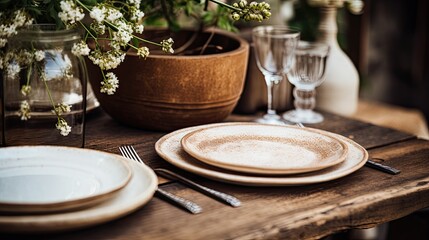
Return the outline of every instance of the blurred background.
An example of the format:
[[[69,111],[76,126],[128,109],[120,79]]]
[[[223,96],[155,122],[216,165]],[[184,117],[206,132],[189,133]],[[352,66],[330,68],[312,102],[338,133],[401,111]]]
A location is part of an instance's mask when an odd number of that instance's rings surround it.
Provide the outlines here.
[[[411,0],[407,1],[395,0],[364,0],[364,9],[362,14],[354,15],[344,8],[339,9],[337,18],[339,31],[338,38],[340,45],[354,63],[360,74],[360,98],[373,100],[404,107],[420,109],[428,122],[429,116],[429,6],[427,0]],[[294,12],[289,21],[290,25],[297,26],[303,29],[303,39],[313,40],[317,33],[317,27],[319,19],[319,12],[317,8],[310,7],[306,0],[290,0],[288,4],[293,7]],[[289,16],[290,11],[286,11]]]

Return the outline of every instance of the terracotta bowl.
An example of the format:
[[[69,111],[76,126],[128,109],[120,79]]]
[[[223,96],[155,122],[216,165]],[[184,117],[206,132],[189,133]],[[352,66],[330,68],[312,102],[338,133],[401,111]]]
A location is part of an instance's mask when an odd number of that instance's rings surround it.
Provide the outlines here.
[[[216,31],[207,49],[208,54],[200,55],[156,55],[152,50],[150,56],[145,60],[138,57],[133,51],[129,51],[125,60],[114,72],[120,80],[119,87],[114,95],[108,95],[99,92],[102,77],[99,69],[88,60],[89,78],[97,98],[105,111],[113,118],[128,125],[145,129],[166,131],[191,126],[222,121],[230,114],[238,101],[243,89],[248,59],[249,46],[246,41],[231,33],[220,31]],[[175,41],[174,49],[181,45],[194,36],[193,31],[182,31],[171,36]],[[198,35],[189,48],[198,50],[207,40],[210,36],[209,31]],[[151,34],[150,38],[157,42],[165,38],[165,33],[158,39],[159,31],[151,31],[145,30]]]

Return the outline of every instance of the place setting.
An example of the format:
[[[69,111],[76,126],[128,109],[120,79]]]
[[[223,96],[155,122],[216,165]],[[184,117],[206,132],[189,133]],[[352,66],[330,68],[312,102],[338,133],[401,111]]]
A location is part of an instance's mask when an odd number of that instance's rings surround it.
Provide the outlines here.
[[[364,165],[368,158],[368,153],[364,148],[355,142],[340,135],[312,128],[302,128],[294,126],[282,126],[244,122],[232,122],[203,125],[177,130],[162,137],[155,143],[155,150],[163,159],[177,167],[185,170],[214,180],[241,185],[254,186],[296,186],[333,180],[352,173]]]
[[[100,151],[80,148],[51,146],[22,146],[0,148],[0,221],[0,232],[15,233],[26,233],[57,232],[83,228],[107,222],[124,216],[138,209],[149,201],[154,194],[158,183],[155,173],[147,166],[130,161],[118,155]]]

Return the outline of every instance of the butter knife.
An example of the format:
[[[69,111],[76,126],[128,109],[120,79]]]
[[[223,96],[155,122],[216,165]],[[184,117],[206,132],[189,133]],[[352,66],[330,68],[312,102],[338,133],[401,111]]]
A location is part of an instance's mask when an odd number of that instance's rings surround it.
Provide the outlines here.
[[[365,166],[375,169],[376,169],[389,174],[396,175],[400,173],[401,171],[395,168],[379,163],[376,162],[370,159],[369,158],[365,164]]]

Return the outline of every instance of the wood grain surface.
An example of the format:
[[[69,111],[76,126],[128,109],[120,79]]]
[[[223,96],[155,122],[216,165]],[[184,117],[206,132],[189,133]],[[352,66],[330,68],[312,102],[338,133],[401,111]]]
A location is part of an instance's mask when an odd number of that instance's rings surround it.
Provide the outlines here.
[[[315,239],[343,230],[353,228],[365,228],[402,217],[422,208],[429,206],[429,142],[401,132],[325,113],[326,121],[313,127],[338,133],[351,138],[368,149],[371,157],[382,158],[385,163],[403,171],[398,175],[390,175],[365,167],[350,175],[330,182],[298,187],[243,187],[217,182],[184,172],[166,163],[155,153],[154,144],[165,133],[145,131],[124,126],[116,122],[99,110],[89,115],[86,136],[86,148],[97,149],[119,154],[118,145],[133,145],[145,161],[152,167],[165,167],[184,174],[197,182],[231,194],[239,198],[243,204],[240,208],[232,208],[175,182],[165,182],[160,187],[192,200],[204,207],[204,213],[193,215],[170,205],[156,197],[139,210],[125,217],[103,225],[77,231],[46,235],[31,236],[31,239],[187,239]],[[251,121],[253,116],[230,116],[229,121]],[[28,239],[29,236],[0,236],[0,239]]]

